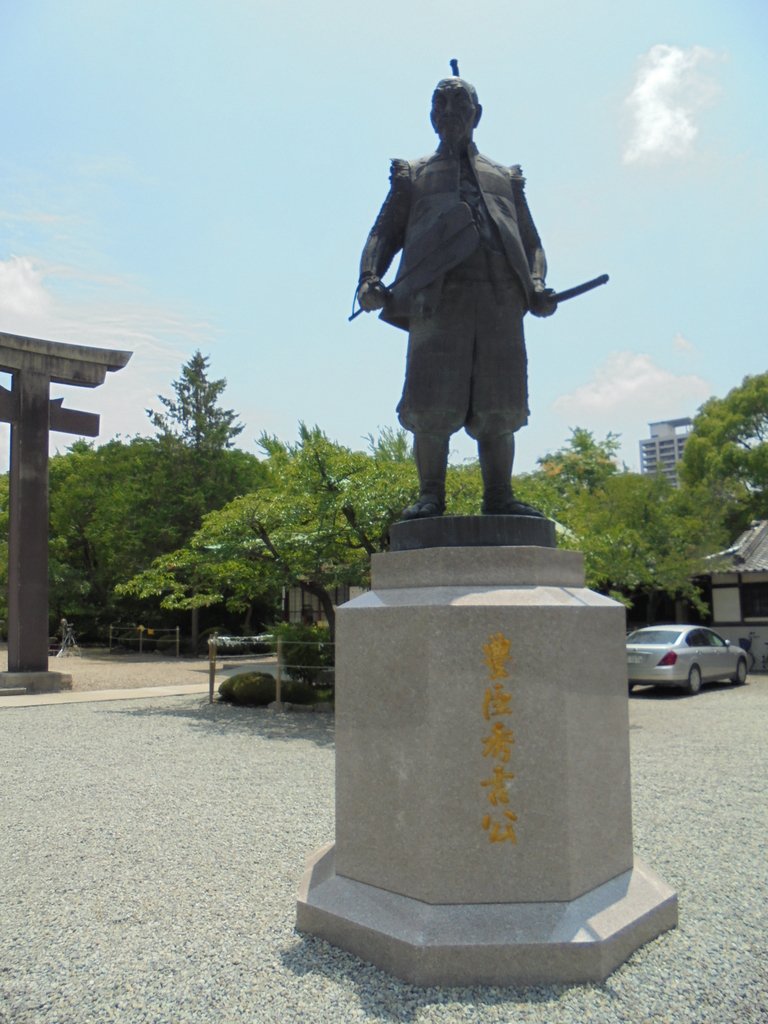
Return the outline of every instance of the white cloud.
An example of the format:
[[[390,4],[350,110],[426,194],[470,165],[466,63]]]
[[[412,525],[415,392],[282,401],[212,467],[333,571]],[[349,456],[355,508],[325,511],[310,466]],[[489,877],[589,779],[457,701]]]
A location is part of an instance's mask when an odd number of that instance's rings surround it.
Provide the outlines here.
[[[659,416],[678,415],[677,410],[699,403],[709,396],[710,388],[705,380],[695,375],[678,375],[657,366],[647,354],[624,351],[611,354],[596,371],[592,380],[555,400],[554,411],[569,418],[575,417],[604,419],[619,416],[624,418],[640,413],[650,421]]]
[[[0,261],[0,329],[17,334],[9,324],[16,323],[21,319],[35,319],[49,315],[51,305],[50,298],[43,285],[43,274],[28,258],[12,256],[9,260]]]
[[[625,351],[613,353],[596,370],[591,380],[556,399],[553,404],[553,411],[568,427],[581,426],[600,435],[610,431],[620,435],[622,443],[620,458],[631,468],[638,468],[638,441],[647,435],[647,426],[651,422],[691,415],[712,393],[709,383],[697,375],[676,374],[657,366],[648,354]]]
[[[712,100],[717,91],[715,83],[700,71],[702,66],[715,57],[713,52],[699,45],[686,49],[657,43],[642,58],[634,87],[626,101],[633,115],[633,130],[623,156],[624,163],[680,158],[688,154],[698,133],[695,115]]]
[[[212,324],[193,322],[169,310],[144,305],[130,294],[125,282],[114,279],[86,277],[71,267],[45,267],[26,257],[14,257],[0,261],[0,331],[48,340],[134,352],[131,360],[123,370],[107,376],[104,385],[95,389],[51,386],[51,397],[65,397],[65,407],[96,412],[101,416],[100,441],[104,442],[117,434],[128,436],[138,433],[152,433],[145,409],[157,406],[157,395],[170,393],[170,383],[196,347],[208,352],[217,333]],[[93,300],[81,303],[63,300],[51,284],[56,281],[69,285],[86,283]],[[75,439],[71,435],[51,434],[52,450],[63,449]],[[5,453],[0,449],[0,472],[6,465]],[[0,426],[0,437],[7,437],[7,431]]]
[[[677,332],[673,340],[673,344],[676,350],[687,354],[694,353],[696,349],[695,345],[680,332]]]

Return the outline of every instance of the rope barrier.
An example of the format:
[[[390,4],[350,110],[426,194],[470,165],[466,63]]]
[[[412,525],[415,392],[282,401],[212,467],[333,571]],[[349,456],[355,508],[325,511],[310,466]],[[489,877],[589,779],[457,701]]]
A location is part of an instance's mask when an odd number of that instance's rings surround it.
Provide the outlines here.
[[[244,637],[222,636],[215,633],[208,638],[209,664],[209,703],[213,703],[217,660],[232,660],[249,656],[245,654],[223,655],[219,653],[219,647],[244,646],[247,641],[254,641],[262,644],[274,642],[275,638],[270,634],[260,634],[255,637]],[[279,709],[282,705],[281,698],[282,678],[284,670],[293,670],[310,668],[326,672],[335,670],[333,666],[319,666],[314,664],[286,663],[283,654],[283,646],[286,642],[290,645],[315,647],[322,651],[326,648],[335,648],[335,643],[329,641],[285,641],[278,636],[276,643],[276,692],[275,703]]]

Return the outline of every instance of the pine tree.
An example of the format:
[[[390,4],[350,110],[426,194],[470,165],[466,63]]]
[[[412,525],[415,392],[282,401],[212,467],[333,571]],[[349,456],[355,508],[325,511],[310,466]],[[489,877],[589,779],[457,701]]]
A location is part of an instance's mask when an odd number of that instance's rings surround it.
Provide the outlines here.
[[[182,367],[180,379],[171,382],[176,398],[157,396],[167,412],[146,411],[152,424],[162,437],[174,437],[196,452],[212,453],[231,448],[235,438],[244,430],[243,425],[236,422],[237,415],[234,411],[220,408],[217,403],[226,386],[226,379],[209,380],[207,374],[210,360],[198,350]]]

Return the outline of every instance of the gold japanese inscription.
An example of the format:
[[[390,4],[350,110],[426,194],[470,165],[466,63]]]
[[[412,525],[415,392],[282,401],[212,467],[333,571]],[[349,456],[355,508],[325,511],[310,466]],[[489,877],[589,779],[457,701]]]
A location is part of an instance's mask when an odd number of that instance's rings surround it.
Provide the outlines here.
[[[501,722],[496,721],[492,726],[490,735],[483,738],[483,756],[498,759],[505,763],[509,762],[511,755],[511,748],[515,741],[513,732]]]
[[[488,831],[489,835],[489,842],[496,843],[508,841],[514,844],[517,844],[517,837],[512,823],[517,822],[517,816],[514,812],[508,811],[503,811],[503,817],[505,820],[500,822],[494,819],[488,814],[484,816],[482,824],[484,830]]]
[[[511,714],[511,704],[512,694],[506,691],[501,683],[496,683],[492,688],[486,688],[483,704],[483,714],[486,721],[495,716],[502,716]]]
[[[490,671],[490,680],[510,677],[505,665],[510,656],[511,643],[501,632],[490,636],[483,646],[485,656],[484,660]]]
[[[495,806],[509,803],[509,795],[506,781],[514,779],[515,775],[513,772],[507,771],[503,765],[495,765],[491,777],[481,781],[481,786],[487,790],[486,795],[489,803]]]
[[[482,701],[482,716],[484,721],[491,723],[489,732],[481,738],[482,755],[493,763],[488,776],[480,781],[480,785],[485,797],[486,806],[490,805],[494,810],[483,815],[481,822],[483,830],[487,833],[489,842],[517,844],[517,835],[514,826],[518,819],[516,813],[509,808],[510,798],[509,786],[516,774],[509,768],[515,737],[509,721],[513,715],[512,694],[500,680],[511,678],[506,664],[511,661],[511,642],[501,631],[488,637],[487,642],[482,645],[489,680],[493,685],[486,686]]]

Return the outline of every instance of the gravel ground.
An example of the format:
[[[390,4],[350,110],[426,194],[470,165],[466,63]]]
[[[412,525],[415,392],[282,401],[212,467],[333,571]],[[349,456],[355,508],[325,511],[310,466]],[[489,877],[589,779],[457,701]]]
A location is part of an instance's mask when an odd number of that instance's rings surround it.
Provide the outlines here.
[[[768,977],[764,945],[766,884],[765,731],[768,678],[755,677],[744,687],[710,686],[694,699],[653,691],[635,693],[630,702],[636,852],[679,892],[681,927],[644,947],[600,986],[418,990],[293,929],[297,885],[306,856],[333,836],[333,721],[330,716],[285,714],[219,705],[191,696],[0,709],[3,827],[0,848],[4,872],[0,919],[0,1022],[6,1024],[237,1024],[373,1022],[504,1024],[662,1024],[751,1024],[768,1020]]]
[[[151,654],[138,655],[110,654],[105,650],[98,653],[86,652],[81,656],[49,657],[49,671],[72,675],[72,691],[89,691],[154,687],[207,683],[209,676],[209,658],[180,658]],[[275,664],[274,656],[255,656],[218,658],[217,663],[217,683],[232,671],[245,671],[256,667],[260,671],[270,671]],[[7,646],[0,649],[0,671],[7,670]]]

